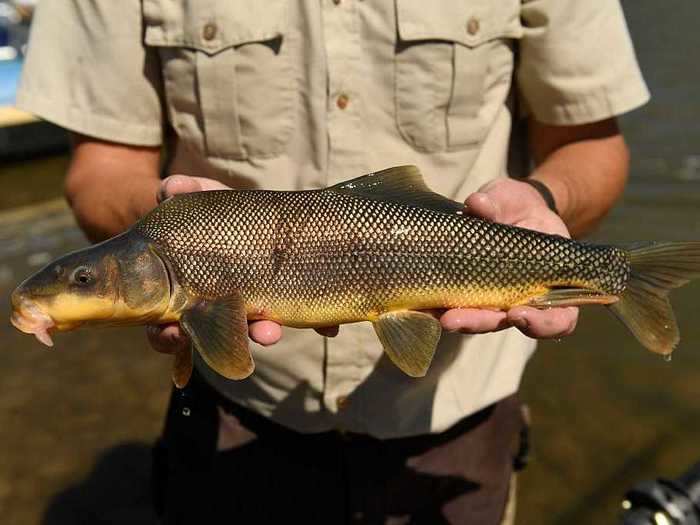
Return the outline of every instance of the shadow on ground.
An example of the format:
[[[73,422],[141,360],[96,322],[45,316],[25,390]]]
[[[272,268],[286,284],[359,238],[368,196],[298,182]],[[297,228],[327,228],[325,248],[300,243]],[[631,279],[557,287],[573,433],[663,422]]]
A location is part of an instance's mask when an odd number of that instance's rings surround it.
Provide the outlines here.
[[[100,455],[92,470],[84,480],[61,491],[52,498],[41,521],[42,525],[117,524],[152,525],[158,522],[152,505],[151,492],[151,446],[141,443],[124,443],[109,449]]]

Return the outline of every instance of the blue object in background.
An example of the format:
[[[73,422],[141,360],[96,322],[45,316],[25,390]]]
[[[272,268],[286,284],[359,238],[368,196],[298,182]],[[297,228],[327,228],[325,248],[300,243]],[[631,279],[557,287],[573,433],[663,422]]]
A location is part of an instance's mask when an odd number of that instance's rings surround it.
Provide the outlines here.
[[[9,45],[9,31],[7,27],[6,28],[4,24],[0,26],[0,46],[5,46]]]
[[[20,58],[18,58],[11,60],[0,60],[0,106],[9,106],[14,105],[18,84],[23,62]]]
[[[16,93],[23,63],[23,50],[27,42],[29,27],[28,22],[24,20],[20,10],[13,2],[6,0],[0,0],[0,107],[14,105],[16,98]]]
[[[14,3],[8,0],[0,0],[0,160],[23,159],[32,156],[63,152],[68,149],[69,139],[66,131],[50,123],[35,119],[30,115],[14,110],[18,85],[24,61],[24,53],[28,37],[30,20],[26,19],[27,13],[19,10]],[[33,2],[22,0],[22,5],[28,6]]]

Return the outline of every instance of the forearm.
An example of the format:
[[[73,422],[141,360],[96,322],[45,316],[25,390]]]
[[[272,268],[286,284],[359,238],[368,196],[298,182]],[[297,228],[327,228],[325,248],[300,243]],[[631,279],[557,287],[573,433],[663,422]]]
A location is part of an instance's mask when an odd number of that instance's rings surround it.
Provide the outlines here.
[[[159,185],[159,150],[155,148],[139,148],[92,140],[82,137],[76,137],[71,161],[65,183],[65,194],[79,224],[90,240],[95,242],[108,238],[125,230],[136,220],[156,205],[156,196]]]
[[[547,185],[554,197],[558,211],[573,237],[580,237],[592,231],[612,207],[623,192],[627,180],[629,165],[629,154],[624,140],[617,127],[613,119],[588,125],[568,127],[554,127],[535,123],[531,127],[530,135],[531,147],[538,165],[531,176]]]

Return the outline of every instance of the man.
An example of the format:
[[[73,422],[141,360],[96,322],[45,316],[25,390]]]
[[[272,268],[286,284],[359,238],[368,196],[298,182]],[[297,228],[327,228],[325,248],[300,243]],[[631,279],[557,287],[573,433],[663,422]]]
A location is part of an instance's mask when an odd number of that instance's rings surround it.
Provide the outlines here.
[[[622,192],[627,174],[628,154],[614,117],[644,103],[649,96],[637,67],[619,4],[613,0],[468,1],[427,3],[416,0],[227,1],[97,0],[90,2],[45,2],[38,8],[19,105],[73,131],[76,139],[65,191],[81,226],[94,241],[119,233],[168,194],[217,188],[314,189],[394,165],[417,164],[431,189],[466,203],[471,214],[551,233],[581,235],[592,229]],[[336,338],[323,338],[310,330],[284,330],[268,320],[250,324],[256,372],[246,381],[229,383],[201,366],[189,389],[174,394],[157,460],[158,489],[166,523],[214,522],[269,523],[299,519],[314,523],[500,523],[504,515],[521,423],[515,391],[536,338],[560,337],[573,332],[578,312],[571,307],[542,311],[521,307],[504,312],[451,309],[440,316],[446,334],[426,378],[409,379],[386,363],[370,326],[344,325]],[[168,353],[187,343],[176,326],[151,328],[148,335],[157,349]],[[526,144],[535,166],[526,181],[506,177],[527,174],[512,161]],[[527,117],[527,140],[510,130],[519,114]],[[166,173],[188,173],[160,180],[162,162]],[[165,143],[169,158],[160,158]]]

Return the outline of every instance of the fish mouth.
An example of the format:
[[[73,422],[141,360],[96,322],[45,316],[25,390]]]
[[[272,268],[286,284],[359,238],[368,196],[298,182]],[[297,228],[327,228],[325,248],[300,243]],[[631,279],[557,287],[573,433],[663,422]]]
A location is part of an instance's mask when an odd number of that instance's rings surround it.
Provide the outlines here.
[[[50,347],[54,345],[51,337],[49,331],[56,327],[54,320],[47,314],[33,301],[24,297],[18,297],[14,293],[12,298],[13,310],[11,317],[11,323],[19,330],[25,333],[34,335],[42,343]]]

